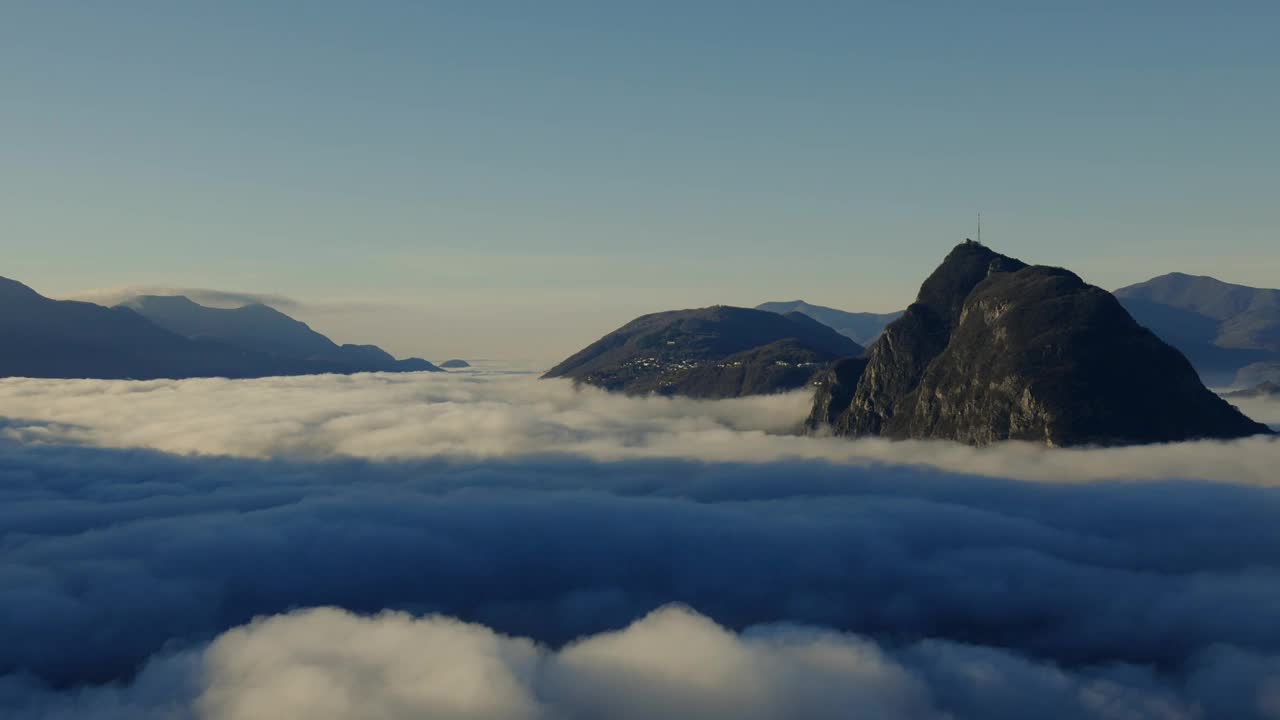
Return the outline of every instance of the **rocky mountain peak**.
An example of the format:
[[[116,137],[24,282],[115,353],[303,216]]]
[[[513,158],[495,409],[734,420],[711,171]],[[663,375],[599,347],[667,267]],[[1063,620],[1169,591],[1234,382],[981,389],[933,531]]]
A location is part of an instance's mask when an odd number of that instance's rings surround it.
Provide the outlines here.
[[[979,445],[1013,438],[1062,445],[1162,442],[1205,437],[1222,438],[1269,432],[1205,388],[1185,358],[1133,319],[1110,293],[1088,284],[1067,269],[1028,265],[968,240],[955,248],[922,285],[918,299],[872,346],[860,375],[852,363],[820,384],[810,425],[832,424],[836,435],[947,439]]]

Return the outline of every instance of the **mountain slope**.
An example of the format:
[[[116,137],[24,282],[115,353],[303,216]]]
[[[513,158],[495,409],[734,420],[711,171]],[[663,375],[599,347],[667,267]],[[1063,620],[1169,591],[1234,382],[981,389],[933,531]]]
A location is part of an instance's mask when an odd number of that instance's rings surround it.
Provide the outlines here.
[[[89,303],[51,300],[12,280],[0,279],[0,376],[141,379],[204,376],[248,377],[277,374],[297,374],[308,370],[298,364],[212,342],[197,342],[162,329],[128,308],[106,308]]]
[[[120,303],[169,331],[194,339],[213,339],[245,348],[290,357],[309,357],[337,351],[338,345],[305,324],[261,303],[230,309],[206,307],[183,296],[142,295]]]
[[[832,424],[835,434],[854,436],[877,435],[893,438],[945,439],[978,445],[1009,439],[1030,440],[1053,445],[1108,445],[1241,436],[1269,432],[1205,388],[1184,356],[1133,320],[1115,297],[1061,268],[1029,266],[971,241],[957,246],[923,284],[916,302],[871,346],[863,372],[821,380],[810,425]]]
[[[816,372],[835,359],[861,353],[863,348],[848,338],[807,317],[786,317],[772,312],[724,306],[665,312],[642,316],[588,346],[545,373],[544,378],[563,377],[608,389],[633,394],[657,393],[706,397],[726,397],[773,392],[804,386]]]
[[[371,345],[339,345],[302,322],[263,304],[252,304],[232,309],[205,307],[183,296],[144,295],[133,298],[120,305],[138,313],[162,328],[194,340],[211,340],[247,350],[290,359],[323,363],[348,372],[373,371],[434,371],[439,369],[427,361],[417,358],[398,360],[378,347]]]
[[[52,300],[15,281],[0,277],[0,376],[60,378],[139,379],[210,377],[242,378],[323,373],[344,373],[356,371],[351,363],[321,356],[310,358],[289,357],[242,347],[206,337],[193,339],[165,329],[127,307],[108,308],[90,303]]]
[[[796,300],[783,302],[767,302],[757,306],[756,309],[783,314],[796,312],[801,313],[829,327],[863,345],[868,345],[875,340],[889,323],[901,316],[902,311],[883,314],[849,312]]]
[[[1226,283],[1211,277],[1172,273],[1116,290],[1114,294],[1139,322],[1184,352],[1205,378],[1213,384],[1231,384],[1239,370],[1253,363],[1280,360],[1280,290],[1257,288]]]

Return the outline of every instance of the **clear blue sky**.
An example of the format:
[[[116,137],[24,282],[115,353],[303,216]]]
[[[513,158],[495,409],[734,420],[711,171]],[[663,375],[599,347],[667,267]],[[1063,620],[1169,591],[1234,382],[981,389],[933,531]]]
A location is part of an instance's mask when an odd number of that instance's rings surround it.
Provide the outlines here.
[[[903,306],[946,249],[972,232],[975,211],[983,211],[987,244],[1029,261],[1066,265],[1107,288],[1177,269],[1255,285],[1280,286],[1280,3],[1276,2],[419,2],[7,2],[0,6],[0,272],[55,296],[128,285],[194,286],[280,293],[316,302],[372,302],[431,309],[435,320],[397,330],[389,345],[418,352],[447,336],[459,353],[492,353],[531,326],[549,328],[548,357],[572,350],[637,312],[684,306],[800,298],[850,309],[887,310]],[[465,340],[441,324],[488,323],[494,335]]]

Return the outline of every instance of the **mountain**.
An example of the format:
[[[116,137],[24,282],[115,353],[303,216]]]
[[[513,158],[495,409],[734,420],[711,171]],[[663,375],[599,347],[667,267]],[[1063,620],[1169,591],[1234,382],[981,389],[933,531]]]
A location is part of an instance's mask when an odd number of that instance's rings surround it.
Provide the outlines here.
[[[183,296],[142,295],[128,300],[120,305],[136,312],[169,331],[195,339],[212,339],[254,350],[289,357],[310,357],[335,351],[339,347],[328,338],[313,330],[309,326],[265,305],[252,304],[232,309],[205,307]]]
[[[902,311],[882,314],[849,312],[796,300],[781,302],[767,302],[757,306],[756,309],[783,314],[795,312],[801,313],[831,328],[862,345],[868,345],[875,340],[887,325],[901,315]]]
[[[230,309],[203,306],[183,296],[144,295],[133,298],[119,305],[136,312],[164,329],[194,340],[210,340],[251,351],[278,357],[322,363],[335,367],[341,372],[357,372],[438,371],[437,367],[419,357],[400,361],[374,345],[339,345],[302,322],[263,304],[252,304]]]
[[[1205,388],[1187,359],[1133,319],[1113,295],[1060,268],[1027,265],[969,240],[953,249],[921,286],[917,300],[872,344],[861,370],[845,362],[820,375],[810,427],[830,424],[835,435],[951,440],[980,446],[1007,439],[1036,441],[1054,446],[1135,444],[1202,438],[1231,438],[1269,431]]]
[[[1115,294],[1136,320],[1182,351],[1210,384],[1225,385],[1241,382],[1236,376],[1242,368],[1255,363],[1280,361],[1280,290],[1255,288],[1223,282],[1211,277],[1172,273],[1116,290]]]
[[[440,363],[439,367],[446,369],[461,369],[470,368],[471,364],[464,360],[458,359],[451,359]]]
[[[545,374],[546,378],[571,378],[575,381],[630,394],[654,393],[709,398],[718,398],[775,392],[803,387],[817,372],[839,357],[861,354],[863,347],[804,314],[780,315],[772,312],[727,306],[714,307],[664,312],[639,317],[565,360]]]
[[[304,372],[297,364],[217,343],[194,341],[165,330],[127,308],[106,308],[89,303],[51,300],[16,281],[0,278],[0,376],[137,379],[207,376],[246,377]]]
[[[15,281],[0,277],[0,376],[63,378],[140,379],[207,377],[241,378],[353,371],[347,364],[321,359],[299,359],[258,351],[207,338],[193,339],[163,328],[128,307],[107,308],[90,303],[52,300]]]

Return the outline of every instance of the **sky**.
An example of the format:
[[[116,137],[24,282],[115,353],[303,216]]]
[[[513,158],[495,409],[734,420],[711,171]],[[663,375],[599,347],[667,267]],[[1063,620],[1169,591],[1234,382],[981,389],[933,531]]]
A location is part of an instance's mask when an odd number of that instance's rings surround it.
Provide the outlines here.
[[[376,342],[399,354],[507,358],[548,365],[639,313],[683,307],[799,299],[850,310],[887,311],[903,307],[950,246],[972,234],[980,211],[986,244],[1030,262],[1064,265],[1108,289],[1178,270],[1266,288],[1279,286],[1280,88],[1279,5],[1272,2],[701,2],[55,3],[14,1],[0,5],[0,272],[57,298],[138,286],[210,288],[295,297],[301,317],[343,342]]]

